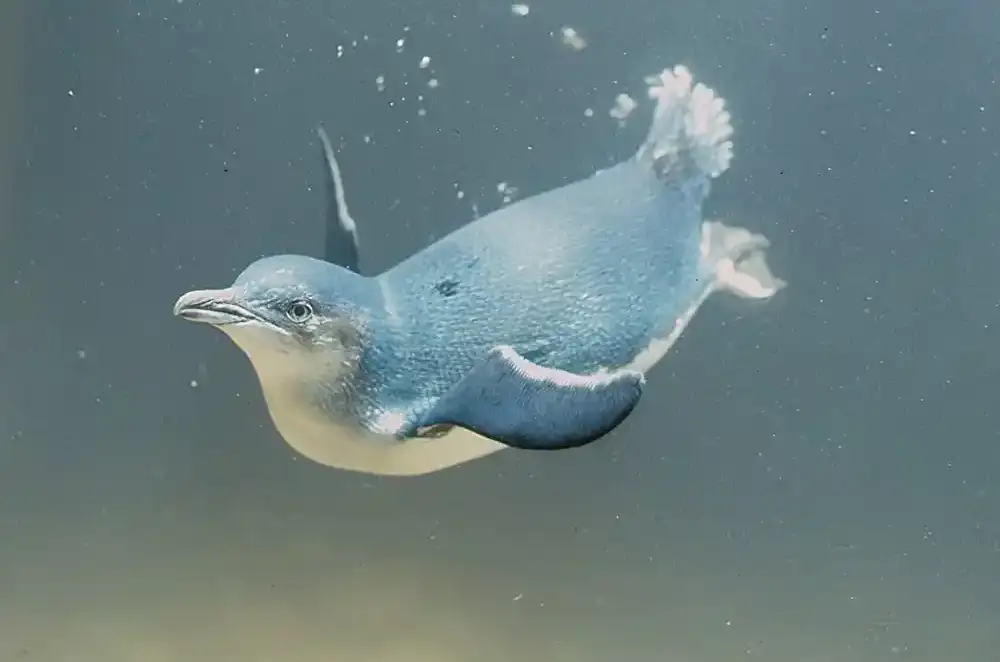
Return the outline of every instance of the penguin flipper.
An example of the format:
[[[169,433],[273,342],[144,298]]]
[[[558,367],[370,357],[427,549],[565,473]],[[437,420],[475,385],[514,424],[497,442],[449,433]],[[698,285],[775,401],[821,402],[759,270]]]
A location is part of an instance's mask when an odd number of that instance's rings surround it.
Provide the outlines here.
[[[325,186],[325,233],[323,258],[327,261],[338,265],[360,274],[359,243],[356,224],[349,211],[346,201],[346,196],[340,168],[331,143],[323,127],[318,125],[317,133],[322,145],[326,169]]]
[[[626,370],[586,376],[540,366],[524,358],[509,346],[497,346],[438,401],[416,426],[416,433],[425,435],[441,428],[461,427],[510,447],[532,450],[557,450],[578,447],[594,442],[619,425],[632,411],[641,397],[644,379],[640,373]]]

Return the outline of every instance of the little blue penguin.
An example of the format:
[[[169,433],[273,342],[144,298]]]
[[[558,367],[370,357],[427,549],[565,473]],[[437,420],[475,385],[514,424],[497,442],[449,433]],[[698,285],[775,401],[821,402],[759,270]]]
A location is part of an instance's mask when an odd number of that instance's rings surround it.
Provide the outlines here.
[[[665,355],[705,299],[718,290],[746,298],[768,299],[784,285],[767,267],[764,236],[702,217],[711,181],[728,169],[732,156],[730,116],[721,98],[679,65],[646,80],[655,106],[647,137],[632,157],[579,181],[510,204],[469,223],[380,274],[365,275],[359,268],[357,226],[347,210],[341,173],[326,134],[319,130],[336,204],[329,215],[340,229],[340,241],[328,237],[325,260],[299,255],[269,256],[250,264],[228,288],[190,291],[179,298],[173,312],[185,320],[207,323],[225,332],[252,362],[276,431],[299,453],[326,466],[379,475],[419,475],[444,469],[507,447],[548,451],[582,446],[605,436],[631,413],[642,395],[645,373]]]

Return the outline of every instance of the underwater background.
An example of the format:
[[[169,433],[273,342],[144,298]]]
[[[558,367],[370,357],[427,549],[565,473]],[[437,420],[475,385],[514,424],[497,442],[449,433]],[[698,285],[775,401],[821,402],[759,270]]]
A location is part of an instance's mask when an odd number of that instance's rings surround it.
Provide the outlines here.
[[[997,404],[1000,260],[998,4],[977,1],[703,2],[538,0],[526,12],[486,0],[280,2],[6,0],[0,11],[0,662],[456,662],[983,661],[1000,659],[1000,415]],[[771,266],[790,286],[769,303],[713,296],[650,379],[642,405],[620,429],[602,442],[569,453],[502,453],[427,477],[394,480],[331,470],[297,457],[272,429],[250,363],[225,337],[172,318],[172,302],[188,288],[227,281],[260,254],[322,251],[324,169],[314,128],[323,122],[335,142],[369,266],[384,269],[511,196],[527,196],[588,175],[633,153],[648,124],[643,77],[680,62],[726,99],[735,126],[733,167],[714,184],[706,213],[767,234]],[[642,104],[622,125],[608,113],[623,92]]]

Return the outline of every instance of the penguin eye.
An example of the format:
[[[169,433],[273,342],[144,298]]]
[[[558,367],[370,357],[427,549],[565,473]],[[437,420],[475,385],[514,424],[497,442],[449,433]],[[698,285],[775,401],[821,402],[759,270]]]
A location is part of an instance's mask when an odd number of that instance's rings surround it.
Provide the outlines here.
[[[307,302],[302,300],[298,300],[291,303],[286,310],[286,316],[292,321],[298,323],[304,322],[313,316],[314,312],[313,307]]]

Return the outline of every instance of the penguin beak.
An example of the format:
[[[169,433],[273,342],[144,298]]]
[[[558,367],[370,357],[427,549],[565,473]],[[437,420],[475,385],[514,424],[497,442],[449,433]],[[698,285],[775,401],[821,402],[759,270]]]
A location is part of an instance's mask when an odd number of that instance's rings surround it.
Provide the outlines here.
[[[232,287],[218,290],[195,290],[182,295],[174,305],[174,315],[186,320],[218,326],[262,321],[260,317],[243,305],[236,301],[236,294]]]

